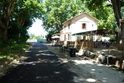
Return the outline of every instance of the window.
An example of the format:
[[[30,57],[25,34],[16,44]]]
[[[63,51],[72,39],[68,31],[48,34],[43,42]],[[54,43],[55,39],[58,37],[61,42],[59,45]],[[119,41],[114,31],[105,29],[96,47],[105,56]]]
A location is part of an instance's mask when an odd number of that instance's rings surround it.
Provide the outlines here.
[[[82,29],[86,29],[86,23],[83,23],[82,25]]]

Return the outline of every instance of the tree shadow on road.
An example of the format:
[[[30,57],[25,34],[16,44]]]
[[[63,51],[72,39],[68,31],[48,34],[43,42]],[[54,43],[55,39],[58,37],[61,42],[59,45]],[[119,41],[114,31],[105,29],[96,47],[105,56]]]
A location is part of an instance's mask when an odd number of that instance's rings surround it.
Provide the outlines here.
[[[69,67],[65,64],[61,63],[61,62],[55,54],[51,52],[45,48],[46,49],[38,48],[37,46],[34,48],[30,49],[28,53],[27,54],[27,59],[26,59],[23,61],[17,66],[11,69],[7,72],[5,76],[4,76],[0,79],[0,83],[75,83],[73,79],[75,75],[76,76],[77,76],[76,74],[70,71],[69,72]]]

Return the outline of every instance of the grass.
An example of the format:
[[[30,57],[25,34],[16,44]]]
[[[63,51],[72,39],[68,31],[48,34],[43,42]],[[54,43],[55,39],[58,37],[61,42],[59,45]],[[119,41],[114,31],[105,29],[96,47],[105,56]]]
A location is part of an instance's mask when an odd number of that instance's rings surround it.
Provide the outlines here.
[[[31,46],[28,44],[24,43],[20,44],[12,43],[11,44],[3,45],[5,44],[1,45],[0,46],[2,46],[2,48],[0,48],[0,77],[4,75],[12,65],[10,64],[13,60],[17,59],[15,60],[19,60],[21,56],[24,56],[25,54],[25,50],[29,50],[27,49]]]
[[[27,50],[28,49],[30,45],[25,43],[21,44],[20,44],[12,43],[14,44],[9,44],[9,45],[4,47],[1,49],[0,50],[0,64],[5,62],[8,61],[9,62],[15,59],[19,59],[19,57],[24,55],[25,54],[25,50]]]

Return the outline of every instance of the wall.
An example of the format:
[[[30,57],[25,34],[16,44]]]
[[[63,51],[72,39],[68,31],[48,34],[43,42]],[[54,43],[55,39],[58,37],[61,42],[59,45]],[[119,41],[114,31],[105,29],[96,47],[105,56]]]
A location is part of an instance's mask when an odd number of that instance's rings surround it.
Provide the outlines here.
[[[75,41],[77,38],[78,37],[73,35],[73,34],[85,32],[90,31],[97,30],[97,25],[95,21],[91,18],[87,16],[81,16],[76,18],[72,20],[71,20],[68,22],[64,24],[63,29],[61,32],[60,41]],[[86,24],[86,28],[84,29],[82,29],[82,24],[85,23]],[[70,34],[71,37],[67,37],[70,36],[67,34]]]
[[[87,17],[85,17],[77,21],[72,23],[70,26],[70,30],[72,34],[83,32],[91,31],[96,30],[97,30],[97,24],[92,20]],[[85,23],[86,23],[86,29],[82,29],[82,24]]]

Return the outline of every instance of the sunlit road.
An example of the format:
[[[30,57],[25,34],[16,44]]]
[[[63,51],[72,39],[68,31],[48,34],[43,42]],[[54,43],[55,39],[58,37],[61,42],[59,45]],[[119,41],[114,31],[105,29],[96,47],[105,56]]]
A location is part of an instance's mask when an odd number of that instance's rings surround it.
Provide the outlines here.
[[[68,66],[65,64],[61,63],[57,56],[55,54],[48,50],[47,46],[46,46],[42,43],[34,43],[32,47],[27,53],[27,59],[21,62],[17,67],[10,69],[10,70],[5,76],[0,79],[0,83],[76,83],[74,82],[73,81],[73,77],[77,75],[73,73],[68,70]]]

